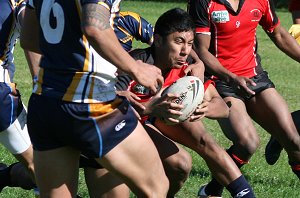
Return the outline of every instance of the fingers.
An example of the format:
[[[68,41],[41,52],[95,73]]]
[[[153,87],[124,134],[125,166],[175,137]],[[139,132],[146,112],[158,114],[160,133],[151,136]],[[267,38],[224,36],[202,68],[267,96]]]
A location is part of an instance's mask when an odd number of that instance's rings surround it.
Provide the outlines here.
[[[189,121],[192,122],[194,122],[199,120],[205,117],[205,114],[199,115],[194,115],[194,114],[190,117]]]

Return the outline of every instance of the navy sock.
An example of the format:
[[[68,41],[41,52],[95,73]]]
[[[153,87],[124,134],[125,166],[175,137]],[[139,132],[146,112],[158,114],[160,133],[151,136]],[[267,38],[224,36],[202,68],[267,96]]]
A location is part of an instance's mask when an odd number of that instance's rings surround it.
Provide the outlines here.
[[[292,170],[296,175],[300,180],[300,164],[296,162],[292,162],[290,161],[289,163],[292,169]]]
[[[212,178],[212,179],[207,185],[205,189],[205,191],[207,195],[218,196],[222,196],[223,191],[224,189],[223,185],[222,185],[214,178]],[[249,163],[246,161],[242,160],[234,154],[233,150],[233,146],[231,146],[227,151],[227,152],[232,159],[234,161],[238,168],[241,168],[243,165]]]
[[[241,176],[232,182],[226,187],[229,192],[231,193],[232,197],[247,198],[255,198],[254,192],[253,191],[251,187],[243,175],[241,175]]]

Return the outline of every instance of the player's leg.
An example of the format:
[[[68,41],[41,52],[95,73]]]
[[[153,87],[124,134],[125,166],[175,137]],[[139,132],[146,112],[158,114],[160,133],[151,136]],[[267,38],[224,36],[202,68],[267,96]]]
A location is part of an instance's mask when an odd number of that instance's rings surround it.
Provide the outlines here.
[[[38,186],[41,198],[47,197],[58,198],[63,197],[67,198],[76,197],[78,180],[79,165],[79,159],[80,151],[74,147],[66,146],[68,142],[73,141],[72,130],[73,132],[73,121],[67,113],[63,111],[61,105],[64,104],[60,101],[55,99],[37,95],[36,94],[32,94],[29,101],[28,110],[27,122],[29,134],[34,148],[34,160],[36,181]]]
[[[164,134],[169,137],[173,140],[182,144],[196,151],[199,155],[203,157],[212,173],[214,177],[215,177],[234,195],[236,194],[245,188],[251,188],[237,167],[232,160],[227,154],[224,149],[221,148],[206,131],[203,125],[200,121],[196,122],[189,122],[187,121],[181,124],[173,126],[165,125],[162,121],[158,120],[154,123],[160,130]],[[216,196],[220,196],[221,192],[216,191],[212,192],[207,192],[211,195]]]
[[[192,161],[191,157],[188,152],[172,141],[158,132],[158,131],[154,126],[150,124],[143,125],[150,136],[156,147],[158,151],[164,167],[165,171],[170,183],[170,187],[168,192],[168,196],[173,197],[180,189],[183,185],[189,174],[191,170],[192,165]],[[85,158],[83,155],[80,159],[81,165],[85,167],[85,172],[86,180],[89,191],[90,197],[129,197],[129,190],[127,186],[118,178],[114,175],[103,168],[93,160]],[[99,188],[100,185],[103,188]]]
[[[227,137],[229,139],[234,143],[227,151],[239,167],[243,166],[243,164],[247,163],[256,150],[259,145],[260,141],[255,128],[251,119],[247,112],[245,104],[242,100],[235,98],[231,97],[227,97],[224,99],[226,103],[231,105],[230,110],[229,119],[219,119],[219,123],[224,133]]]
[[[168,193],[168,197],[174,197],[175,195],[181,188],[188,177],[190,172],[192,168],[192,159],[189,153],[180,146],[159,132],[157,128],[149,123],[144,125],[144,126],[155,145],[158,151],[164,167],[164,169],[169,180],[170,185]]]
[[[24,189],[31,189],[35,187],[34,174],[33,156],[33,152],[30,139],[28,133],[26,123],[26,111],[21,101],[18,100],[20,112],[15,121],[6,129],[0,133],[0,143],[6,147],[15,157],[18,161],[23,164],[17,163],[13,164],[6,168],[1,171],[2,185],[1,189],[6,186],[17,187],[21,187]]]
[[[123,179],[124,181],[137,196],[146,197],[166,197],[169,186],[169,184],[163,168],[163,166],[156,149],[152,141],[147,133],[139,122],[136,129],[125,139],[116,146],[100,159],[97,159],[102,165],[114,174]]]
[[[97,168],[85,167],[84,170],[85,180],[88,188],[89,196],[92,198],[129,198],[130,193],[129,189],[120,178],[116,176],[104,168]]]
[[[255,100],[251,100],[248,105],[249,112],[255,121],[259,124],[273,136],[277,139],[287,152],[289,157],[289,161],[295,174],[300,178],[300,172],[297,167],[300,166],[300,137],[297,130],[290,113],[286,102],[274,88],[270,88],[263,91],[256,96]]]
[[[62,197],[67,198],[76,197],[78,180],[78,163],[80,152],[74,148],[68,147],[63,147],[55,149],[44,151],[34,151],[34,159],[36,179],[37,184],[39,188],[41,198],[48,197],[58,198]]]
[[[280,156],[280,154],[283,148],[279,142],[278,142],[272,135],[266,146],[265,151],[265,157],[268,164],[272,165],[276,163]],[[299,134],[300,131],[300,110],[297,111],[291,113],[292,117],[292,118]]]

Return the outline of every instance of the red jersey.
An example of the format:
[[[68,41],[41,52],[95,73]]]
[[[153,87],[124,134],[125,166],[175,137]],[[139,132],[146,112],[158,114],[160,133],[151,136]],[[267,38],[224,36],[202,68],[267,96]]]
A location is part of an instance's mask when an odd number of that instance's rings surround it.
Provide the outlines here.
[[[151,94],[150,90],[139,84],[134,81],[131,81],[129,87],[128,85],[128,90],[136,95],[140,98],[141,98],[140,102],[145,102],[149,100],[153,95],[154,94]],[[161,87],[164,88],[169,86],[173,83],[178,79],[186,75],[184,71],[187,67],[188,66],[186,62],[181,68],[177,69],[171,69],[170,71],[165,77],[164,85]]]
[[[240,0],[238,9],[235,13],[230,4],[225,0],[189,0],[188,10],[195,22],[196,26],[196,33],[211,34],[211,39],[210,52],[215,55],[221,64],[228,70],[239,76],[253,77],[257,74],[256,69],[261,67],[260,64],[260,59],[257,53],[256,29],[258,25],[262,25],[263,29],[269,32],[273,32],[274,28],[280,23],[275,13],[273,4],[270,4],[269,0]]]

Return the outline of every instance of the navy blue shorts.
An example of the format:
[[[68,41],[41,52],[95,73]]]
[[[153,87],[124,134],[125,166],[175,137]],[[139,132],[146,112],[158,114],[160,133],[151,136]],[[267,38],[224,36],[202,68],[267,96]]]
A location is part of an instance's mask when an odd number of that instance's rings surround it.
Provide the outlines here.
[[[24,107],[23,106],[19,92],[17,90],[17,94],[15,95],[12,94],[12,88],[6,83],[0,82],[0,132],[3,131],[9,127],[16,119],[22,111]]]
[[[97,104],[90,104],[63,102],[63,101],[34,94],[32,94],[29,101],[28,110],[28,130],[34,149],[40,151],[55,149],[60,147],[69,146],[73,147],[81,151],[83,155],[89,158],[97,158],[101,157],[107,153],[127,137],[137,126],[138,120],[127,100],[118,98],[107,105],[114,103],[117,106],[111,112],[103,114],[102,111],[101,106],[97,107]],[[99,110],[99,115],[94,115],[98,108]]]
[[[216,88],[218,92],[223,98],[228,97],[234,97],[240,99],[244,101],[249,99],[253,97],[253,95],[249,95],[244,89],[237,89],[237,87],[234,87],[220,80],[216,80],[215,82],[216,84]],[[271,88],[275,88],[275,86],[271,80],[269,79],[268,74],[266,71],[264,71],[259,74],[251,78],[250,79],[254,81],[256,84],[256,86],[248,86],[249,88],[257,94],[266,89]]]

